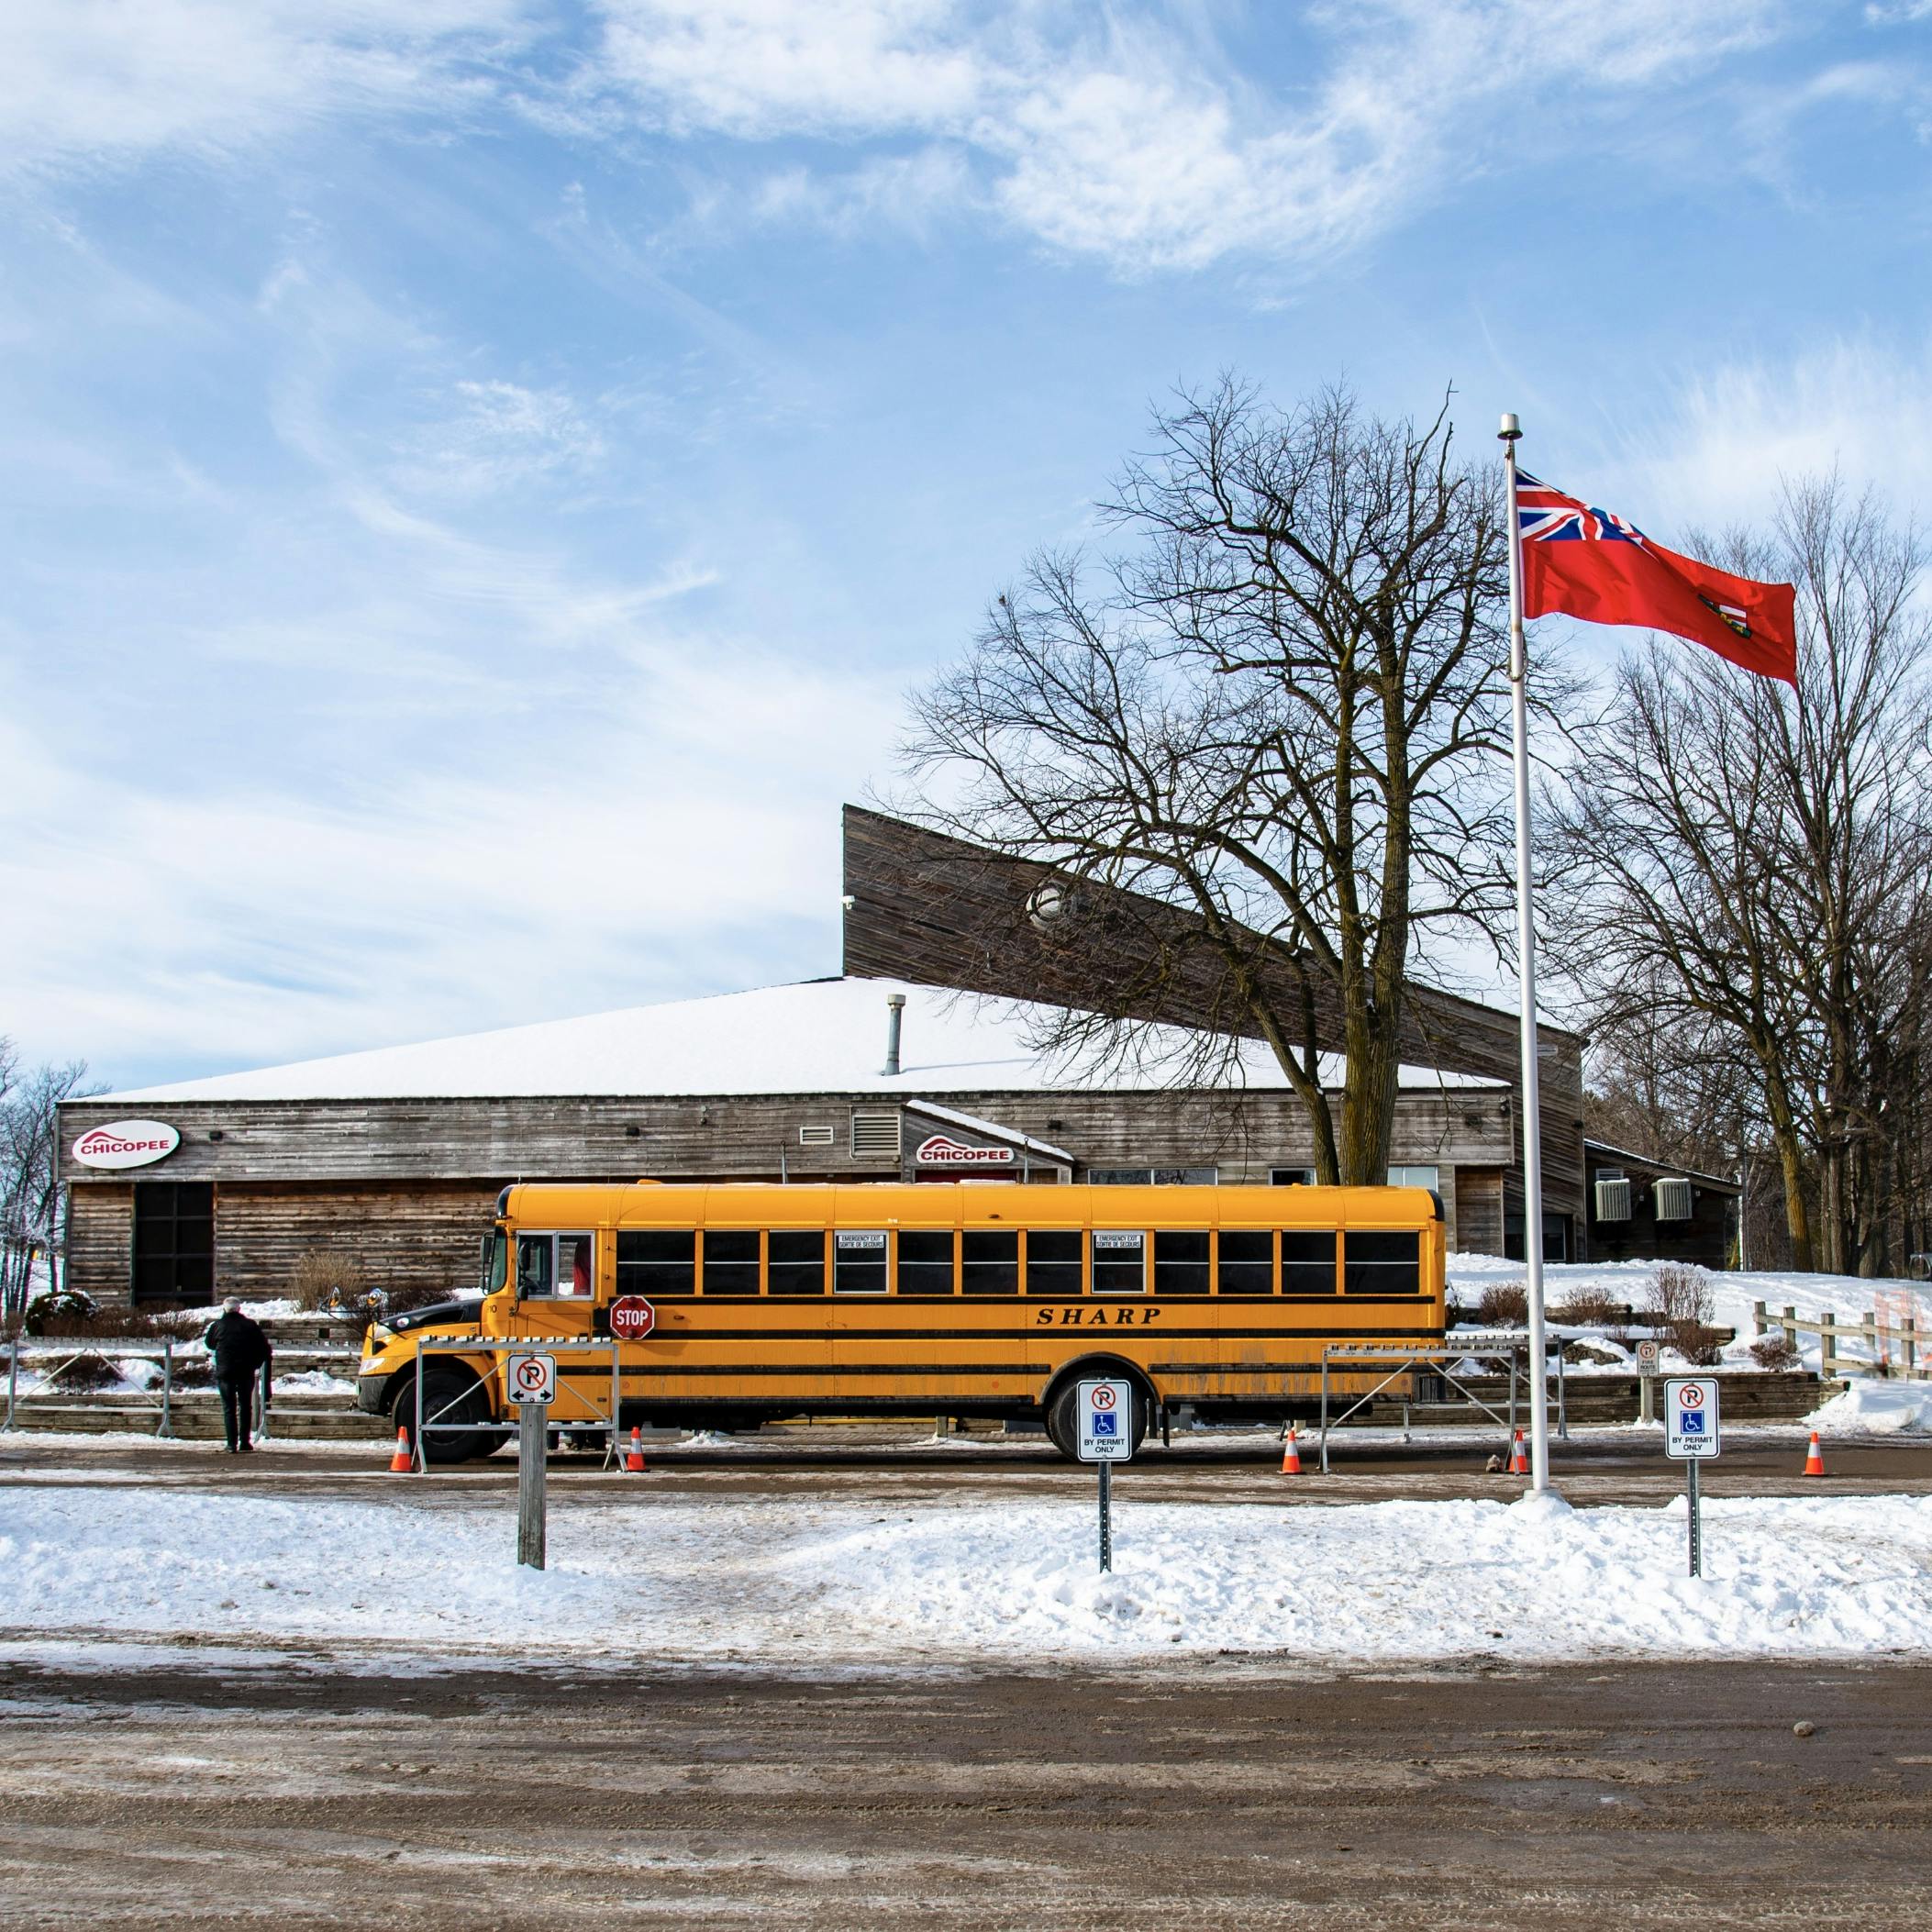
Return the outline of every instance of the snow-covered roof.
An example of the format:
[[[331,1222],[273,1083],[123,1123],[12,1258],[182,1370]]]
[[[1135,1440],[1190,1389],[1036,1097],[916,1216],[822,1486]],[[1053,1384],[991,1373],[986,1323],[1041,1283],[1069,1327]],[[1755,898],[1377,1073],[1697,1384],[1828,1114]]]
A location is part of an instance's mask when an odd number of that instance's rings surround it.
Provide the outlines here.
[[[883,979],[851,977],[814,981],[383,1049],[105,1095],[117,1104],[204,1101],[269,1102],[431,1098],[859,1094],[905,1096],[1063,1089],[1145,1090],[1171,1083],[1159,1070],[1083,1078],[1079,1066],[1043,1053],[1031,1042],[1052,1009]],[[1222,1083],[1273,1091],[1287,1083],[1264,1046],[1254,1042],[1244,1052],[1239,1072]],[[1399,1079],[1405,1089],[1495,1089],[1499,1082],[1405,1066]],[[886,1044],[886,994],[905,996],[900,1073],[882,1071]],[[1325,1080],[1338,1086],[1344,1065],[1337,1055],[1325,1063]]]

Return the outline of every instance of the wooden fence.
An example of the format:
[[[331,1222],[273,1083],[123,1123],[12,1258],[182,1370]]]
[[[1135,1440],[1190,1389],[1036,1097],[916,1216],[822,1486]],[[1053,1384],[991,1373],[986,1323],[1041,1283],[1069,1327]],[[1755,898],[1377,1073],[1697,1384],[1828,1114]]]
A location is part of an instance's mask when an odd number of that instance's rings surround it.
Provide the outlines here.
[[[1753,1332],[1759,1338],[1781,1331],[1793,1351],[1798,1350],[1800,1333],[1816,1335],[1820,1341],[1820,1376],[1827,1380],[1855,1374],[1904,1379],[1932,1379],[1932,1368],[1920,1364],[1916,1317],[1874,1309],[1862,1320],[1846,1322],[1827,1313],[1815,1321],[1799,1319],[1795,1307],[1788,1305],[1778,1317],[1771,1316],[1764,1301],[1753,1303]],[[1845,1342],[1870,1342],[1872,1358],[1843,1357],[1838,1350]]]

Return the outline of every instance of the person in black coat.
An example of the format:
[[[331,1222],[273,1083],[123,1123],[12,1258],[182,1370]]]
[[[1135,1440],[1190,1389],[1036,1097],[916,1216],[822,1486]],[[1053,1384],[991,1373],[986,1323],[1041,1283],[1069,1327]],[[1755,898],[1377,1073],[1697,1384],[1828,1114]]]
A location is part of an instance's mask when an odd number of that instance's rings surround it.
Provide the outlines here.
[[[224,1312],[206,1329],[203,1342],[214,1357],[215,1378],[220,1393],[227,1448],[229,1454],[251,1450],[252,1394],[257,1377],[272,1363],[272,1348],[261,1327],[242,1313],[239,1298],[230,1297],[224,1302]]]

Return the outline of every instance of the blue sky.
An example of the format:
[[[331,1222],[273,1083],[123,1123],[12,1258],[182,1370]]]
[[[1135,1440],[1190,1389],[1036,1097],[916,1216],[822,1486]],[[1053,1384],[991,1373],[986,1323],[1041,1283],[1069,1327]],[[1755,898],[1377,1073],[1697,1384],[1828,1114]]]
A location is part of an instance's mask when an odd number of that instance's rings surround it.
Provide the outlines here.
[[[1932,484],[1932,2],[1370,0],[1356,6],[805,0],[15,0],[0,13],[0,482],[10,559],[0,612],[0,1027],[36,1058],[83,1055],[117,1085],[682,996],[837,970],[838,803],[887,781],[905,692],[966,643],[983,605],[1036,545],[1076,541],[1154,398],[1230,365],[1283,400],[1341,375],[1383,411],[1427,411],[1451,382],[1463,434],[1486,450],[1499,409],[1524,416],[1526,464],[1660,535],[1764,516],[1782,474],[1831,466],[1921,511]]]

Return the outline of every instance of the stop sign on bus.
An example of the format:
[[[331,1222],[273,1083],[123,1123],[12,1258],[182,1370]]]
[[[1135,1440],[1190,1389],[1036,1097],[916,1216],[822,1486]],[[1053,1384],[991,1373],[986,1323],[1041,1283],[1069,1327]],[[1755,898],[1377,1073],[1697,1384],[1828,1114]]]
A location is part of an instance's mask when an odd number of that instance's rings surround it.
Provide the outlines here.
[[[642,1338],[651,1333],[655,1325],[654,1306],[642,1296],[626,1295],[614,1300],[610,1308],[610,1331],[614,1337],[626,1339]]]

